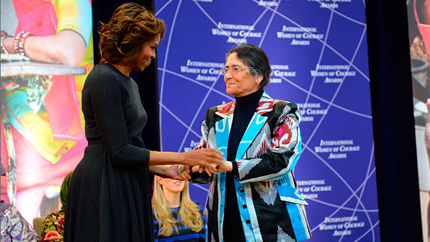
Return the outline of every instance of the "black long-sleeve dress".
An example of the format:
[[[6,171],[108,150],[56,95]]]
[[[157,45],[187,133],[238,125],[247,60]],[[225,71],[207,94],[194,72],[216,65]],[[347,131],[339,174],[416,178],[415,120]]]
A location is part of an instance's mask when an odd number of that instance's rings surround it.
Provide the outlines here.
[[[125,76],[114,67],[108,64],[97,64],[86,79],[82,96],[82,107],[85,119],[85,132],[89,144],[85,151],[83,158],[76,168],[70,182],[66,204],[65,223],[65,242],[101,241],[105,242],[112,241],[136,241],[141,242],[153,241],[152,212],[150,198],[151,191],[148,168],[149,153],[140,137],[147,120],[147,115],[141,103],[137,85],[132,78]]]

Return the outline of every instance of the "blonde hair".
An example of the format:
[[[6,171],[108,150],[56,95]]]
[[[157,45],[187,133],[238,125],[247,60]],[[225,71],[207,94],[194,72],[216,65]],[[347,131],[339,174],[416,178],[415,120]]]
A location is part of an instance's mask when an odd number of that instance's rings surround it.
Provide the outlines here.
[[[159,183],[157,178],[155,175],[154,182],[154,191],[152,199],[152,207],[154,212],[155,218],[160,224],[159,235],[166,236],[170,236],[173,232],[174,229],[178,231],[177,228],[177,221],[173,218],[169,209],[169,205],[164,195],[163,188]],[[178,216],[179,220],[184,226],[189,227],[192,231],[196,232],[200,232],[204,225],[204,223],[200,216],[201,216],[199,209],[197,204],[191,200],[189,193],[189,185],[187,181],[184,181],[184,187],[181,193],[180,208],[178,212]]]

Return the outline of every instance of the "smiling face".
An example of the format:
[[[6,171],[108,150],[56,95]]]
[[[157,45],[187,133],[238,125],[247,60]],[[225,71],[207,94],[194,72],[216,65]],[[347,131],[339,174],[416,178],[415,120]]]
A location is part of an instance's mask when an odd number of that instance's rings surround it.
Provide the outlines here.
[[[160,41],[160,36],[158,36],[153,39],[145,42],[142,44],[141,48],[137,54],[135,59],[132,61],[131,66],[132,69],[138,71],[143,71],[146,67],[150,65],[151,61],[156,57],[156,53],[155,52],[158,45]]]
[[[224,75],[224,79],[226,84],[226,93],[232,95],[236,97],[242,97],[257,91],[259,88],[259,84],[263,78],[260,76],[253,76],[250,71],[248,67],[238,58],[236,53],[231,53],[227,58],[225,68],[228,69],[237,68],[241,70],[233,74],[229,71]]]

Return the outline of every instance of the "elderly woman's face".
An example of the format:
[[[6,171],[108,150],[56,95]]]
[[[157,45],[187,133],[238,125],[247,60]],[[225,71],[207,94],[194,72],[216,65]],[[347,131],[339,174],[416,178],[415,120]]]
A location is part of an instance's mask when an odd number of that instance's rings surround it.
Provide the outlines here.
[[[249,69],[241,60],[237,58],[237,53],[232,53],[227,57],[227,61],[225,67],[229,71],[223,76],[226,84],[226,93],[232,95],[236,97],[242,97],[252,93],[259,89],[259,84],[263,77],[254,77],[251,73]]]

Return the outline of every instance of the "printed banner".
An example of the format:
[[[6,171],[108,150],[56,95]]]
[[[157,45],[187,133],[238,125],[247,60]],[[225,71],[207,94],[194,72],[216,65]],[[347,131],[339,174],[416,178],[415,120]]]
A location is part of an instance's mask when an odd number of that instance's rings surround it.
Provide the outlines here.
[[[410,46],[410,51],[413,94],[415,125],[415,134],[416,140],[419,183],[423,237],[425,242],[429,242],[429,208],[430,172],[429,164],[430,150],[430,120],[429,115],[430,99],[430,71],[429,67],[430,59],[429,55],[430,45],[430,11],[429,0],[409,0],[406,2],[408,11],[408,22]]]
[[[84,132],[84,122],[80,104],[81,93],[86,76],[93,67],[92,10],[92,0],[54,0],[50,1],[40,0],[1,0],[1,30],[2,34],[1,69],[1,162],[7,170],[6,176],[1,177],[1,199],[15,206],[27,221],[32,224],[33,218],[59,211],[62,205],[59,198],[60,190],[64,177],[74,169],[81,159],[87,143]],[[38,44],[26,45],[31,41]]]
[[[306,208],[313,237],[312,241],[380,241],[375,165],[367,49],[365,9],[363,1],[344,0],[308,1],[289,0],[267,1],[239,1],[205,0],[155,1],[157,17],[163,19],[167,26],[167,32],[158,49],[161,142],[162,150],[183,152],[193,149],[199,142],[201,134],[200,128],[208,108],[231,101],[235,98],[226,94],[224,79],[220,72],[225,63],[225,55],[231,47],[245,42],[259,46],[267,53],[273,70],[269,86],[265,89],[271,97],[297,103],[302,113],[301,129],[303,141],[303,153],[296,167],[295,173],[300,189],[309,204]],[[190,189],[194,200],[205,203],[209,185],[192,185]]]

